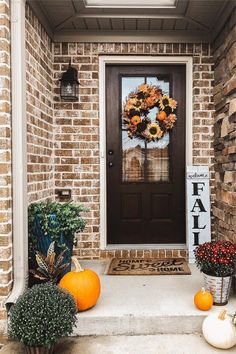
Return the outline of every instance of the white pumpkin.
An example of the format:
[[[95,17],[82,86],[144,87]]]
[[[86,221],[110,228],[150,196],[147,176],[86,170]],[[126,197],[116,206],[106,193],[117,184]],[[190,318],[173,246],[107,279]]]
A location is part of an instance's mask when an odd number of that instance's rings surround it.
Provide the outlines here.
[[[219,313],[215,314],[211,314],[205,318],[202,325],[202,329],[203,335],[206,341],[213,346],[217,348],[224,349],[228,349],[236,345],[236,326],[232,323],[232,319],[226,315],[227,311],[228,310],[224,310]]]

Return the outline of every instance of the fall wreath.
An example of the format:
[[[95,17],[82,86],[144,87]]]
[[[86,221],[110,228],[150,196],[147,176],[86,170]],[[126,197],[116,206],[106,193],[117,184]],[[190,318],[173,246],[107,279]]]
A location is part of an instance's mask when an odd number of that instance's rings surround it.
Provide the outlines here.
[[[160,140],[164,135],[166,133],[172,129],[177,118],[175,113],[177,105],[177,101],[164,94],[160,88],[154,85],[142,84],[134,91],[129,94],[124,104],[122,115],[123,123],[127,130],[129,138],[138,138],[146,140],[147,142]],[[159,108],[153,121],[149,116],[150,110],[155,107]]]

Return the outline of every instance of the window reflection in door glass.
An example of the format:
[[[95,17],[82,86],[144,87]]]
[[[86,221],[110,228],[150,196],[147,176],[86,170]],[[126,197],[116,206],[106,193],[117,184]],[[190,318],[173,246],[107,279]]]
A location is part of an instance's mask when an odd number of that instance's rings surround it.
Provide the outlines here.
[[[169,181],[169,133],[166,133],[164,137],[156,142],[146,142],[143,140],[134,138],[130,139],[127,134],[127,132],[122,125],[122,181],[127,182],[164,182]],[[137,89],[138,86],[144,83],[151,85],[157,85],[162,89],[163,93],[169,95],[170,91],[170,84],[168,79],[153,77],[122,77],[122,93],[121,97],[122,101],[122,108],[129,93]],[[149,117],[154,121],[159,108],[154,107],[149,113]]]

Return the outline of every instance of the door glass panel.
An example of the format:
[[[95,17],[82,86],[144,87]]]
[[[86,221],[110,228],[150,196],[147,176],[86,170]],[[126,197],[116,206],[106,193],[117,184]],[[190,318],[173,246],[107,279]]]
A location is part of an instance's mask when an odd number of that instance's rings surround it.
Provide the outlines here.
[[[145,142],[138,139],[130,139],[128,136],[126,131],[122,131],[122,150],[123,154],[122,161],[123,161],[122,166],[122,176],[123,176],[122,180],[126,182],[128,181],[137,182],[141,182],[145,180],[144,177],[145,153]]]
[[[122,182],[169,182],[169,145],[170,137],[168,132],[159,140],[154,142],[149,142],[136,138],[130,139],[126,130],[122,125]],[[122,92],[121,96],[122,102],[122,109],[129,93],[136,90],[138,86],[144,83],[151,85],[157,85],[162,89],[163,93],[169,95],[170,93],[170,83],[167,78],[147,77],[122,77]],[[150,110],[148,117],[154,122],[159,108],[155,107]]]
[[[125,100],[129,94],[130,92],[135,91],[135,89],[145,81],[145,77],[144,76],[142,77],[122,77],[122,107]]]

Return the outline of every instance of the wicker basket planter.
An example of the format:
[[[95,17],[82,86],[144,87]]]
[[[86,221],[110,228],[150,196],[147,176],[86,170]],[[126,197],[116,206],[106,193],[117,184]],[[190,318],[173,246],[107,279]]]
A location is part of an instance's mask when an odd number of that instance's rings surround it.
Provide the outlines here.
[[[232,276],[222,277],[211,276],[204,273],[203,272],[204,282],[204,287],[209,291],[210,291],[213,296],[213,300],[214,300],[213,304],[216,305],[222,306],[227,304],[228,302],[229,296],[232,280]]]
[[[26,353],[29,354],[53,354],[54,352],[55,345],[51,346],[50,348],[41,346],[39,347],[35,347],[25,346],[26,350]]]

